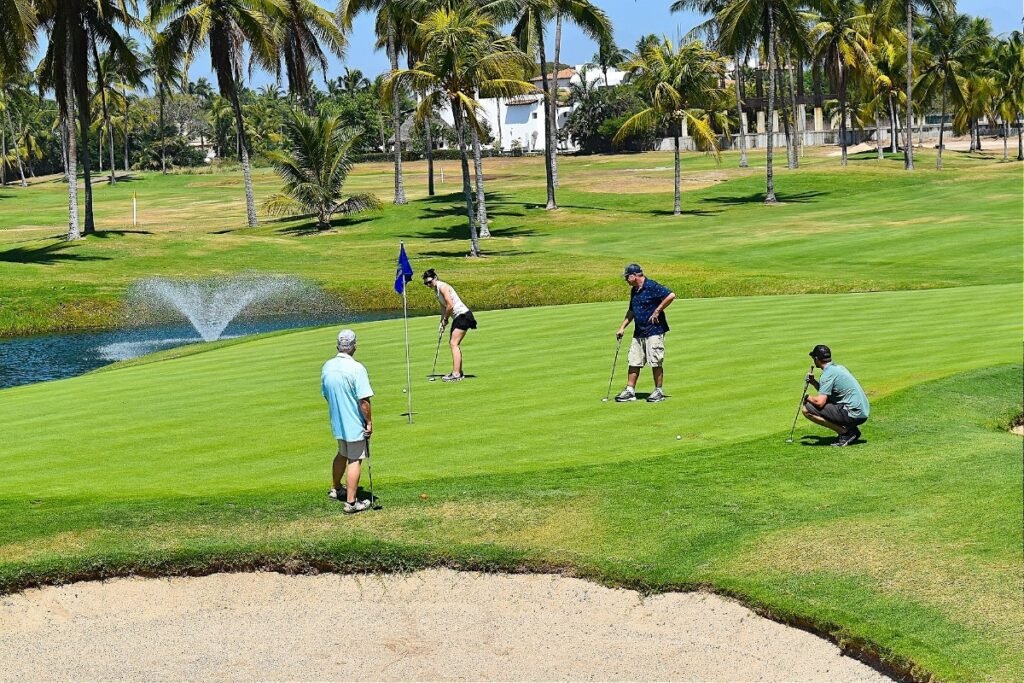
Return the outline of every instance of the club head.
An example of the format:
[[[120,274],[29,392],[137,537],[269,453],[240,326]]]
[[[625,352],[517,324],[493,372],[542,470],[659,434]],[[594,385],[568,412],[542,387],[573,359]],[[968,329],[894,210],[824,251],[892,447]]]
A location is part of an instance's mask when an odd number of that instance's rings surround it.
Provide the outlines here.
[[[786,441],[786,443],[792,443],[795,441],[791,438],[787,438]]]
[[[602,402],[608,402],[609,399],[607,397],[602,399]]]

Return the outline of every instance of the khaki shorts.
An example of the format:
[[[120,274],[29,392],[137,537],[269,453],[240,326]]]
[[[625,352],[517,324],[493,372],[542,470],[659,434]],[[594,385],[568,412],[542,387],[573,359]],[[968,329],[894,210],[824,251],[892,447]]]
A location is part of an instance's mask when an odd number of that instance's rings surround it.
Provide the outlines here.
[[[659,367],[663,365],[665,351],[664,340],[664,335],[654,335],[646,338],[633,338],[628,352],[628,364],[632,367],[642,367],[647,364],[653,367]]]
[[[338,439],[338,455],[345,457],[349,462],[365,460],[368,456],[368,445],[366,439],[353,442],[349,442],[342,439]]]

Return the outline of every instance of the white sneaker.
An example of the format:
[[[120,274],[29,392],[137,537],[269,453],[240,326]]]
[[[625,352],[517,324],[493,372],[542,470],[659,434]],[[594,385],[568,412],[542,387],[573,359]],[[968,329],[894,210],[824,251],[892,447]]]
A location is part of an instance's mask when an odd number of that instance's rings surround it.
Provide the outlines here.
[[[635,392],[631,390],[627,387],[615,397],[615,402],[622,402],[637,401],[636,397]]]
[[[328,497],[333,500],[339,500],[343,501],[346,497],[346,490],[343,486],[342,488],[338,489],[333,488],[328,491]]]
[[[351,514],[361,512],[370,508],[372,504],[370,500],[366,499],[367,500],[358,500],[352,503],[346,502],[344,506],[344,513]]]

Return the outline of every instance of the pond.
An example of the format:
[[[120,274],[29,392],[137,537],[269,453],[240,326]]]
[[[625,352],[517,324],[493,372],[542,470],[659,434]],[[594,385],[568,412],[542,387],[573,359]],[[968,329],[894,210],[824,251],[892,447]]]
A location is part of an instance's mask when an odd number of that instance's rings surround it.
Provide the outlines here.
[[[204,342],[193,325],[182,323],[97,332],[75,332],[0,339],[0,388],[10,387],[77,376],[118,361],[129,360],[155,351]],[[395,312],[371,312],[330,316],[280,316],[233,320],[220,335],[221,340],[280,330],[336,324],[350,324],[397,317]]]

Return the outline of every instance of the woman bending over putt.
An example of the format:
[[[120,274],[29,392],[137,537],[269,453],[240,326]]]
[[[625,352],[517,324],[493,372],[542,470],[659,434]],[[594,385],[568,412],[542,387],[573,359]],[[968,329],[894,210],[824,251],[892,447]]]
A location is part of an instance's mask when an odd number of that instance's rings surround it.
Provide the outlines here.
[[[477,329],[477,322],[472,312],[463,302],[453,287],[439,279],[434,269],[429,269],[422,274],[424,286],[433,288],[441,307],[441,318],[438,335],[442,334],[451,319],[450,346],[453,363],[452,372],[442,377],[442,381],[447,382],[461,381],[464,377],[462,360],[461,343],[468,329]]]

